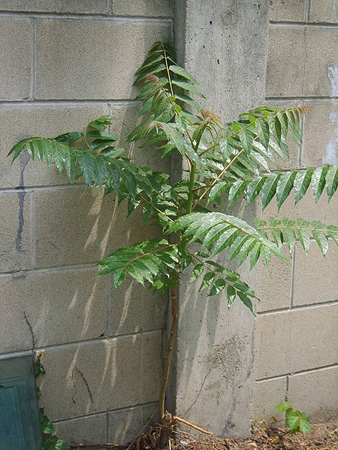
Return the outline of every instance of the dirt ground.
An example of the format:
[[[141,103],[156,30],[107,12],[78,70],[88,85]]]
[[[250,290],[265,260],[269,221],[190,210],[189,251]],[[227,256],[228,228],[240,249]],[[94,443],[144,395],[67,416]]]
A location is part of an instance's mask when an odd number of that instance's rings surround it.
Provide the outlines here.
[[[221,439],[217,438],[199,439],[192,438],[190,434],[183,431],[177,432],[178,441],[176,444],[172,444],[168,450],[253,450],[257,449],[268,450],[311,450],[320,449],[325,450],[338,449],[338,422],[333,423],[319,424],[313,424],[311,431],[308,435],[304,436],[300,433],[292,435],[286,428],[272,428],[268,429],[259,424],[253,425],[250,438],[245,440],[239,439]],[[85,450],[96,449],[104,450],[108,449],[121,450],[129,450],[133,449],[151,450],[153,447],[146,444],[147,439],[143,439],[142,445],[137,445],[136,442],[129,446],[122,447],[115,444],[78,445],[74,444],[69,447],[72,449],[81,449]]]
[[[319,424],[312,425],[311,431],[308,435],[304,436],[300,433],[294,434],[290,434],[287,429],[283,428],[267,429],[258,425],[253,426],[250,438],[245,440],[233,439],[207,439],[189,442],[181,442],[174,450],[230,450],[253,450],[257,449],[268,450],[305,450],[320,449],[325,450],[334,449],[338,449],[338,421],[337,423]]]

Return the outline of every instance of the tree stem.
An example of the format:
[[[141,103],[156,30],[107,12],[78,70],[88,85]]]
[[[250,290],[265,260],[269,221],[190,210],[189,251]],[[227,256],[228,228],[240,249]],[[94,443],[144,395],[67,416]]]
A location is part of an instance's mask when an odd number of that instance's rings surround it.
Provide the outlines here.
[[[172,350],[174,346],[178,323],[178,306],[176,292],[176,286],[170,289],[171,310],[172,314],[172,321],[170,334],[167,348],[165,358],[165,362],[163,378],[162,383],[159,400],[159,412],[161,420],[165,415],[165,400],[170,370]]]
[[[196,165],[193,163],[192,162],[191,168],[189,184],[188,201],[186,211],[187,214],[190,214],[192,210],[193,196],[194,190],[193,192],[194,187],[195,177]]]

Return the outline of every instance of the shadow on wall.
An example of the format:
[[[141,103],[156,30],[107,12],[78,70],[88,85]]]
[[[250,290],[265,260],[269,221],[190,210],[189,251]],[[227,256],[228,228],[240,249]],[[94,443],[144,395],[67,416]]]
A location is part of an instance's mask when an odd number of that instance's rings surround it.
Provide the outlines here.
[[[97,277],[97,268],[93,265],[104,256],[122,246],[158,236],[158,230],[151,226],[144,227],[141,210],[134,212],[130,218],[126,219],[126,205],[122,204],[119,208],[113,195],[105,197],[99,190],[92,191],[80,185],[33,189],[32,208],[35,224],[30,240],[34,250],[36,270],[22,271],[0,277],[5,321],[0,330],[1,353],[25,350],[35,347],[45,348],[44,363],[47,373],[41,380],[42,402],[51,420],[62,420],[99,412],[141,404],[148,404],[157,401],[161,369],[161,333],[165,303],[164,299],[147,291],[132,280],[127,281],[116,291],[112,292],[110,276]],[[130,426],[117,427],[119,436],[130,435],[130,427],[140,426],[130,420]],[[135,414],[141,422],[146,413],[137,410]],[[150,332],[143,335],[132,335],[140,331]],[[106,339],[121,334],[125,335],[117,339]],[[128,411],[128,417],[132,417],[134,413]]]

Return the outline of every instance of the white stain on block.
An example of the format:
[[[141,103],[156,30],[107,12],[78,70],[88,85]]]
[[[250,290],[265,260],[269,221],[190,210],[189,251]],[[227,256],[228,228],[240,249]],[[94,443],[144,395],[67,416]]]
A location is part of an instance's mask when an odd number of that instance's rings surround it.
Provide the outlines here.
[[[334,97],[338,96],[338,66],[328,67],[328,76],[330,81],[331,87],[331,96]]]
[[[337,111],[330,113],[330,120],[335,126],[335,130],[336,138],[329,141],[326,147],[326,153],[324,157],[322,159],[322,163],[325,164],[338,165],[338,111]]]

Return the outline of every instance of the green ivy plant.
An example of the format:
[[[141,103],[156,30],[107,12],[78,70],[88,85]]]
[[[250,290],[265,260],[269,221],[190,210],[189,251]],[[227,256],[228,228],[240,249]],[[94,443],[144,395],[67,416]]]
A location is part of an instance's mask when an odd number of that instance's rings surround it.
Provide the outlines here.
[[[43,436],[43,441],[42,450],[68,450],[67,444],[62,440],[57,437],[54,433],[54,426],[45,413],[44,408],[39,408],[39,418],[41,429]],[[41,375],[45,374],[45,370],[43,365],[41,361],[42,356],[42,352],[34,352],[34,360],[33,369],[34,375],[36,379]],[[37,387],[37,393],[38,399],[41,394],[39,386]]]
[[[293,408],[288,401],[279,403],[275,409],[275,412],[285,412],[286,427],[290,429],[291,433],[300,432],[304,434],[308,434],[311,429],[310,423],[307,415],[305,412],[301,412]]]
[[[297,204],[311,188],[316,203],[325,190],[329,201],[338,188],[338,166],[305,169],[277,170],[278,163],[289,159],[288,141],[292,140],[299,145],[301,139],[300,126],[302,116],[306,111],[305,107],[295,107],[284,109],[262,106],[241,114],[238,120],[228,123],[208,110],[203,110],[198,100],[204,97],[195,78],[176,63],[174,50],[170,44],[156,42],[136,74],[135,85],[141,87],[137,99],[141,104],[140,115],[143,121],[129,135],[128,140],[139,144],[139,148],[155,147],[162,158],[182,158],[186,175],[179,181],[173,182],[168,173],[152,171],[148,166],[141,166],[125,156],[124,149],[117,145],[118,136],[110,131],[113,116],[105,116],[92,121],[84,132],[71,132],[52,138],[35,137],[22,140],[9,151],[14,160],[25,150],[32,159],[45,160],[48,165],[55,164],[60,171],[65,171],[71,182],[81,177],[89,188],[100,188],[107,194],[114,193],[119,203],[127,202],[129,215],[136,209],[142,209],[145,223],[155,224],[162,229],[162,238],[137,243],[116,249],[99,262],[101,274],[112,274],[114,288],[120,286],[129,275],[142,285],[165,293],[170,292],[172,319],[159,402],[160,417],[172,422],[181,419],[169,416],[164,406],[170,369],[170,359],[178,325],[178,309],[176,292],[181,272],[191,269],[191,282],[200,281],[200,291],[207,289],[210,296],[222,293],[229,306],[237,299],[253,312],[257,296],[236,271],[229,269],[229,263],[236,259],[238,267],[249,259],[250,268],[254,267],[261,257],[268,264],[272,254],[284,261],[286,257],[283,249],[286,245],[291,252],[297,242],[307,253],[312,242],[316,242],[324,256],[330,241],[338,242],[338,230],[336,226],[290,218],[261,220],[253,226],[229,213],[229,207],[243,199],[247,205],[259,199],[264,210],[274,198],[280,208],[293,191]],[[214,210],[214,203],[220,204],[220,213]]]

